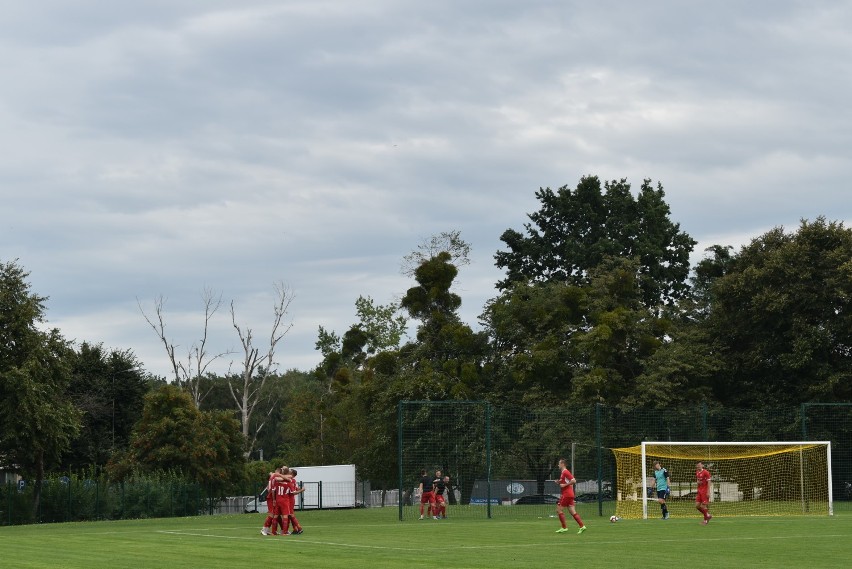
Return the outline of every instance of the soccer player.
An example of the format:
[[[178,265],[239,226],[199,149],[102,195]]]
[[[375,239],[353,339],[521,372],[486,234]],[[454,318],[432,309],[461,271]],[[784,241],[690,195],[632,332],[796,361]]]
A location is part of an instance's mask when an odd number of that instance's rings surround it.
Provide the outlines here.
[[[562,533],[567,532],[566,519],[563,508],[568,507],[570,513],[579,526],[578,534],[582,534],[587,529],[580,516],[576,513],[575,504],[575,494],[574,487],[576,484],[576,480],[572,474],[567,468],[567,461],[563,458],[558,463],[561,474],[558,482],[561,488],[561,496],[556,508],[556,512],[560,521],[561,527],[555,533]]]
[[[428,505],[426,509],[427,516],[433,516],[434,506],[433,479],[431,476],[427,476],[427,472],[424,468],[421,472],[421,481],[419,486],[420,496],[420,520],[424,520],[424,505]]]
[[[282,466],[269,474],[266,490],[266,495],[268,514],[261,530],[261,535],[273,535],[277,528],[277,499],[278,486],[285,483],[289,478],[288,469],[286,466]]]
[[[704,466],[703,462],[698,462],[696,465],[697,491],[696,498],[696,507],[702,514],[704,519],[701,523],[705,525],[713,518],[709,511],[710,484],[711,474]]]
[[[289,487],[287,508],[284,514],[286,515],[284,520],[283,531],[284,534],[289,534],[288,529],[290,524],[292,523],[293,529],[292,534],[303,534],[303,530],[295,516],[295,495],[304,492],[304,488],[299,488],[296,481],[297,471],[296,469],[290,469],[290,473],[292,476],[288,483]]]
[[[446,518],[446,508],[444,494],[446,490],[446,482],[441,470],[436,470],[433,482],[434,490],[434,500],[435,504],[433,509],[434,519]]]
[[[657,500],[660,505],[662,513],[662,517],[664,520],[669,518],[669,513],[667,508],[666,499],[670,492],[670,477],[668,471],[662,467],[660,461],[654,461],[654,474],[656,485]]]
[[[275,515],[272,524],[271,535],[279,535],[276,529],[280,526],[282,531],[280,535],[286,535],[286,528],[283,519],[288,518],[290,501],[289,495],[291,487],[290,483],[292,479],[292,471],[286,467],[282,467],[282,474],[288,475],[287,479],[280,481],[276,486]]]

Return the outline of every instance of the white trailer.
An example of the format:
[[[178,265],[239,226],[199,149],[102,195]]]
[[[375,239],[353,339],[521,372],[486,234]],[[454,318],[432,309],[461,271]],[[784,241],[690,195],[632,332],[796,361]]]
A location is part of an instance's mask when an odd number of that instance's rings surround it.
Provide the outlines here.
[[[356,507],[356,488],[355,465],[306,466],[297,466],[293,467],[297,472],[297,481],[306,490],[297,497],[297,507],[303,509],[352,508]]]

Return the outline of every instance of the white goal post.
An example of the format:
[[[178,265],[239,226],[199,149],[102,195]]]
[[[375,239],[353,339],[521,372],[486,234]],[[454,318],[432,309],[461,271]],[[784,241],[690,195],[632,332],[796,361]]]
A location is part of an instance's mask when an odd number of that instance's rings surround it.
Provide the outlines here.
[[[648,519],[650,501],[653,505],[657,500],[653,465],[656,460],[670,473],[671,485],[667,506],[675,517],[697,515],[694,509],[694,498],[696,489],[695,466],[700,460],[711,473],[711,511],[716,515],[833,515],[831,463],[831,443],[827,441],[693,442],[644,442],[634,447],[612,449],[616,457],[617,479],[616,512],[621,517]]]

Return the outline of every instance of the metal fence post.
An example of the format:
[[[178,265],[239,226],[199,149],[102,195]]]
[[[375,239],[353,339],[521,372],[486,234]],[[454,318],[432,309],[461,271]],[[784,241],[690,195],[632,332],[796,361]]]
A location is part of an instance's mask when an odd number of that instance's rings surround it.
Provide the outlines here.
[[[491,462],[491,408],[490,403],[486,401],[485,404],[485,419],[486,467],[487,497],[487,518],[491,519],[492,515],[491,508],[492,495],[491,494],[492,479]]]
[[[602,515],[603,507],[603,475],[602,471],[603,467],[602,423],[601,416],[601,404],[596,402],[595,411],[595,426],[596,436],[597,458],[598,499],[598,505],[599,515]]]
[[[397,419],[398,425],[398,465],[399,469],[398,476],[399,484],[398,511],[399,521],[403,520],[404,483],[403,462],[403,401],[398,401],[398,415]]]

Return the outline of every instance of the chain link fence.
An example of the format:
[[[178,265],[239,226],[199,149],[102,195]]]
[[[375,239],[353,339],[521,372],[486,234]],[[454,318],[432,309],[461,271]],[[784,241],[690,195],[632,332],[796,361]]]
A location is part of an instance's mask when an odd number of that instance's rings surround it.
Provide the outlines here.
[[[699,405],[691,408],[623,410],[598,404],[584,407],[558,407],[534,410],[495,406],[483,401],[401,401],[398,408],[400,520],[420,517],[419,481],[422,468],[433,474],[438,469],[451,477],[450,505],[455,505],[454,515],[467,517],[542,516],[551,515],[560,490],[552,480],[558,478],[557,461],[564,457],[578,482],[576,490],[578,507],[586,515],[609,515],[614,511],[613,494],[616,478],[616,464],[611,448],[630,447],[642,441],[776,441],[827,440],[832,442],[833,498],[843,510],[852,498],[852,404],[807,404],[797,408],[725,409]],[[504,508],[521,505],[525,508]]]
[[[700,405],[690,408],[622,410],[602,405],[527,410],[508,406],[498,407],[483,401],[402,401],[398,408],[398,489],[373,489],[369,481],[355,481],[355,507],[384,507],[396,510],[400,519],[412,519],[420,516],[420,498],[417,492],[422,468],[432,475],[438,470],[451,478],[445,498],[449,517],[552,516],[559,490],[555,483],[558,458],[565,458],[578,481],[576,489],[579,510],[585,515],[609,515],[614,512],[613,490],[616,480],[616,465],[611,449],[631,446],[643,441],[831,441],[834,512],[852,511],[852,404],[803,404],[799,408],[721,409]],[[265,511],[265,503],[256,499],[266,481],[231,490],[225,499],[220,491],[171,476],[139,477],[120,484],[96,477],[74,476],[44,480],[38,507],[34,506],[34,484],[30,481],[10,480],[0,486],[0,525],[207,515]],[[318,498],[300,506],[321,508],[339,492],[328,485],[316,489]]]

